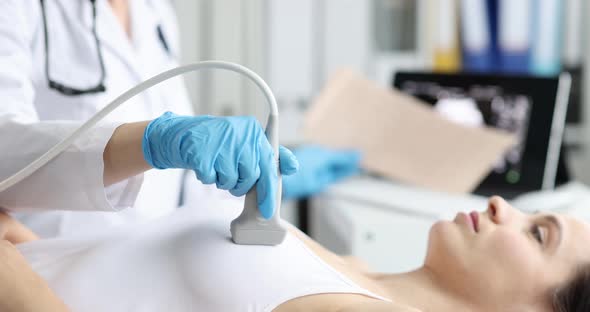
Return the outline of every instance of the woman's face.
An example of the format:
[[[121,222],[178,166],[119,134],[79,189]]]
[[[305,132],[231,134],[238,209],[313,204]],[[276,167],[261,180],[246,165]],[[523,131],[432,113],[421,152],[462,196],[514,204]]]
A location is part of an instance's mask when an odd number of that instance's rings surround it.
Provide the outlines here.
[[[590,228],[588,224],[563,215],[545,214],[526,214],[517,210],[500,197],[495,196],[489,199],[488,210],[482,213],[476,212],[469,214],[459,213],[453,221],[439,221],[431,229],[425,266],[434,272],[444,286],[479,306],[504,311],[518,307],[521,311],[530,308],[543,308],[550,307],[551,290],[565,283],[572,277],[577,266],[590,262]]]

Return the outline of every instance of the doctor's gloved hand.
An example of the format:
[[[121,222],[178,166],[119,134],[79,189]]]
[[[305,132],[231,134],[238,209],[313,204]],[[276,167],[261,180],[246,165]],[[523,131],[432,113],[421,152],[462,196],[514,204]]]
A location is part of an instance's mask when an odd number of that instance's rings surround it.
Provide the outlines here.
[[[300,148],[294,151],[300,166],[299,171],[295,174],[283,177],[283,199],[294,199],[306,197],[320,192],[330,185],[352,175],[359,173],[361,156],[359,152],[350,150],[334,150],[312,145]]]
[[[263,217],[270,219],[274,213],[278,180],[277,169],[272,148],[266,137],[263,129],[254,117],[179,116],[167,111],[166,113],[149,123],[145,130],[142,145],[144,157],[148,164],[157,169],[181,168],[194,170],[198,179],[205,184],[215,184],[220,189],[227,190],[234,196],[244,196],[256,183],[258,198],[258,206]],[[298,169],[298,162],[292,152],[281,146],[279,152],[281,173],[285,175],[294,174]]]

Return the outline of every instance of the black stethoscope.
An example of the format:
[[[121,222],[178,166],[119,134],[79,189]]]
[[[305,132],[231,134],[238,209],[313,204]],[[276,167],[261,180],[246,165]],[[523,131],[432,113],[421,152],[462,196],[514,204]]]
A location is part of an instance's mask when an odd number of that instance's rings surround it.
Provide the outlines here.
[[[79,89],[74,87],[70,87],[63,84],[52,79],[49,74],[50,70],[49,61],[49,48],[47,26],[47,21],[45,9],[45,0],[40,0],[42,15],[44,30],[45,65],[45,72],[49,88],[53,89],[66,96],[74,96],[104,92],[107,90],[104,84],[105,78],[105,70],[101,47],[96,31],[96,0],[90,0],[92,7],[92,15],[93,19],[92,26],[92,32],[96,45],[97,53],[101,72],[99,81],[96,86],[84,89]],[[158,25],[156,31],[159,39],[163,47],[168,54],[170,54],[170,50],[160,25]]]

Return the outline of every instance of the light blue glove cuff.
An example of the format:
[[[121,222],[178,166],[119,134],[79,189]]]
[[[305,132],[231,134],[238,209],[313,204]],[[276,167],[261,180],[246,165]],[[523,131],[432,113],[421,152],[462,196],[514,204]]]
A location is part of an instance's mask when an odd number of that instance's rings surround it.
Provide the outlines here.
[[[161,153],[158,152],[158,147],[162,148],[162,144],[163,140],[158,140],[153,143],[161,143],[159,144],[152,144],[152,141],[150,138],[153,131],[157,128],[164,128],[169,121],[173,118],[178,116],[171,112],[165,112],[164,114],[150,122],[145,129],[142,141],[142,149],[144,157],[147,163],[152,167],[158,169],[165,169],[170,168],[170,165],[160,161],[160,158],[163,158]]]

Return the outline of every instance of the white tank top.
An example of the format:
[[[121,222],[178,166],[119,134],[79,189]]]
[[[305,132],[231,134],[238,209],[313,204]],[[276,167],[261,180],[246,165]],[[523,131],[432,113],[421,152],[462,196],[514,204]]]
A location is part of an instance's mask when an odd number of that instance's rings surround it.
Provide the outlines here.
[[[169,311],[173,312],[192,311],[271,311],[281,304],[292,299],[312,294],[333,293],[360,294],[382,300],[387,300],[360,287],[322,260],[294,235],[289,234],[281,245],[273,247],[236,245],[231,242],[229,228],[230,222],[239,211],[241,204],[234,201],[215,206],[217,212],[203,217],[203,210],[183,209],[171,216],[155,222],[102,235],[82,237],[74,239],[59,238],[22,244],[17,247],[32,265],[33,269],[46,279],[51,287],[73,311],[91,312],[96,311]],[[234,209],[226,210],[232,204]]]

